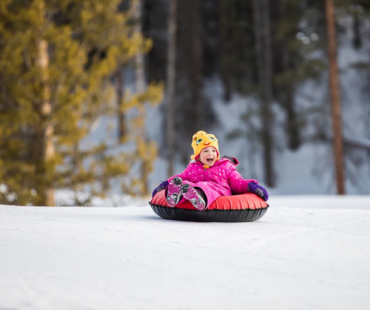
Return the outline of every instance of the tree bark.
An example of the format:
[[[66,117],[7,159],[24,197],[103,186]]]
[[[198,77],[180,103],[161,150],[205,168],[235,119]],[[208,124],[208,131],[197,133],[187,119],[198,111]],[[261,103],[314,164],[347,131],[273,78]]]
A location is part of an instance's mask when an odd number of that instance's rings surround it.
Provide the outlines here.
[[[329,75],[329,87],[331,102],[331,109],[332,127],[334,140],[333,147],[333,152],[335,168],[335,173],[337,194],[341,195],[345,194],[345,181],[343,147],[342,127],[341,118],[341,103],[338,72],[337,55],[337,49],[336,32],[333,0],[326,0],[326,15],[327,25],[328,47]]]
[[[145,82],[145,78],[144,55],[140,50],[135,56],[135,75],[136,79],[135,83],[136,87],[136,92],[140,94],[144,92],[146,87]],[[140,160],[142,160],[140,169],[141,173],[141,177],[142,191],[144,195],[149,193],[148,181],[149,169],[148,170],[147,154],[146,150],[143,151],[144,157]],[[140,135],[139,139],[142,141],[141,146],[145,148],[148,144],[148,140],[146,132],[146,122],[145,124],[146,115],[144,105],[144,101],[139,109],[140,118],[141,120]],[[142,1],[140,0],[133,1],[134,9],[133,7],[134,16],[136,23],[134,30],[135,33],[142,33],[141,25],[142,13]]]
[[[289,150],[297,150],[301,144],[301,131],[294,97],[295,91],[295,81],[289,79],[279,85],[279,87],[275,89],[275,94],[281,103],[286,115],[286,122],[285,127],[288,143]],[[287,28],[284,33],[284,37],[277,35],[273,35],[273,40],[272,57],[274,65],[274,73],[280,74],[296,70],[292,57],[292,51],[289,50],[289,38],[295,37],[296,29],[296,24]],[[271,28],[276,31],[274,26],[278,26],[280,22],[284,19],[292,8],[292,5],[288,6],[282,0],[276,0],[271,3],[271,9],[275,17],[275,25]]]
[[[220,43],[220,58],[219,65],[220,75],[223,86],[223,98],[225,102],[229,102],[231,99],[231,79],[228,66],[227,60],[229,56],[229,52],[226,44],[228,40],[226,30],[227,25],[226,22],[227,18],[226,18],[224,1],[220,0],[218,4],[219,17],[220,29],[219,37]]]
[[[41,93],[39,94],[40,99],[34,106],[39,119],[38,123],[35,126],[35,133],[33,149],[33,154],[35,165],[35,170],[36,182],[35,187],[39,197],[37,204],[41,206],[54,206],[55,204],[54,196],[53,175],[54,171],[52,171],[51,162],[55,156],[55,152],[53,140],[54,134],[53,124],[51,119],[52,113],[52,108],[50,100],[49,69],[49,65],[48,42],[43,37],[43,28],[46,22],[45,2],[41,0],[38,4],[38,10],[39,16],[42,22],[40,27],[39,38],[36,43],[37,49],[37,55],[36,64],[40,70],[40,81],[39,81]]]
[[[286,98],[285,106],[286,110],[287,119],[286,130],[288,138],[288,146],[290,150],[296,150],[300,147],[301,143],[300,127],[299,125],[297,113],[295,107],[294,96],[294,92],[291,88],[284,90],[285,94],[284,98]]]
[[[174,159],[175,125],[175,111],[176,89],[176,54],[177,12],[177,0],[171,0],[169,3],[168,32],[168,45],[167,74],[167,138],[168,160],[168,169],[167,173],[168,177],[174,175]]]
[[[122,110],[123,98],[123,93],[124,83],[122,75],[123,71],[121,66],[117,71],[115,79],[116,85],[117,106],[118,127],[118,138],[121,142],[124,137],[125,137],[127,133],[126,131],[125,114]]]
[[[361,48],[363,44],[362,45],[361,26],[361,21],[360,14],[358,11],[358,9],[354,9],[356,10],[353,14],[353,45],[356,49],[360,49]]]
[[[50,91],[48,71],[49,66],[48,43],[44,40],[40,40],[38,44],[38,65],[41,67],[42,77],[43,96],[42,101],[39,107],[39,114],[41,121],[39,125],[39,129],[37,131],[37,142],[35,147],[40,149],[35,153],[39,155],[37,161],[39,162],[37,172],[41,179],[46,171],[48,162],[54,158],[55,152],[53,141],[54,130],[51,119],[52,108],[50,101]],[[41,192],[39,192],[41,199],[40,204],[46,206],[55,206],[54,194],[54,190],[51,179],[49,182],[45,182],[43,186],[40,187]]]
[[[201,17],[200,6],[200,2],[197,0],[187,0],[189,8],[189,22],[188,26],[189,32],[188,38],[189,42],[188,46],[189,50],[189,81],[191,94],[192,94],[190,103],[193,108],[194,127],[197,131],[203,128],[203,115],[204,117],[202,94],[202,57],[201,34],[202,33],[200,15]]]
[[[263,153],[264,179],[267,185],[271,187],[275,187],[275,178],[273,162],[273,137],[272,133],[273,129],[272,101],[273,97],[272,78],[272,61],[271,48],[270,25],[269,2],[268,0],[253,0],[254,16],[254,23],[256,42],[256,51],[259,75],[259,84],[261,103],[262,133]]]

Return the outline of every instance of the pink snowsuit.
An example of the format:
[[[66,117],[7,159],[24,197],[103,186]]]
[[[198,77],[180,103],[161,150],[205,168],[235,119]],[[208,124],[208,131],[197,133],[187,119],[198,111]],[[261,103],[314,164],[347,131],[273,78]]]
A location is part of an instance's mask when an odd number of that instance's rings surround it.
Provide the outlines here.
[[[214,165],[208,168],[204,168],[202,163],[199,161],[191,162],[183,172],[168,179],[168,181],[175,177],[181,177],[184,184],[188,184],[194,187],[201,188],[205,193],[207,200],[207,207],[220,196],[229,196],[233,194],[239,194],[248,192],[248,184],[251,182],[259,183],[253,179],[243,179],[242,177],[236,169],[239,162],[236,158],[232,157],[232,161],[228,158],[222,158],[216,161]],[[184,198],[180,201],[183,202]]]

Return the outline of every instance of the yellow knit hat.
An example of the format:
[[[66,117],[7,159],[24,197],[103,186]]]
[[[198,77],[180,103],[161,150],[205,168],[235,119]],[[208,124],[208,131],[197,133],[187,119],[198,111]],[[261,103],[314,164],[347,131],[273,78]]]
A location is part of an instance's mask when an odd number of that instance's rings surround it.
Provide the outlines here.
[[[191,156],[191,159],[197,159],[201,151],[205,148],[211,146],[215,148],[217,152],[217,161],[219,158],[219,151],[218,140],[213,134],[209,134],[204,131],[199,131],[193,135],[191,145],[194,151],[194,155]]]

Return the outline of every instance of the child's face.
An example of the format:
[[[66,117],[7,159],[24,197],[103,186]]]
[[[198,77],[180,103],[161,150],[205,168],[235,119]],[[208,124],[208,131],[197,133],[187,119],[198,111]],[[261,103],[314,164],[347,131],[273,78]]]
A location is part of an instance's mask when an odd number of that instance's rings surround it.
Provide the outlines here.
[[[215,148],[210,146],[205,148],[200,152],[199,159],[204,165],[208,165],[209,167],[213,166],[217,159],[218,154]]]

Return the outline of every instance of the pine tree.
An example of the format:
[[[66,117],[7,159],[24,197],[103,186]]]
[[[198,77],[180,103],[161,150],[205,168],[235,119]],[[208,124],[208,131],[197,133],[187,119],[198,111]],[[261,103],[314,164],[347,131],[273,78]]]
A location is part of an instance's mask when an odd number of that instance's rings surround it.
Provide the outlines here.
[[[292,0],[279,0],[272,3],[273,7],[272,12],[272,28],[274,67],[274,93],[275,97],[285,114],[285,130],[289,149],[293,150],[297,150],[303,142],[302,131],[304,124],[305,115],[298,109],[296,99],[296,92],[300,85],[310,79],[314,80],[321,76],[321,72],[325,69],[325,60],[319,57],[312,56],[314,51],[324,50],[323,38],[325,32],[323,27],[324,17],[323,11],[324,9],[322,1],[312,1],[305,4]],[[289,14],[289,18],[285,17]]]
[[[122,143],[113,143],[108,139],[98,144],[89,146],[84,141],[97,119],[115,114],[115,107],[112,103],[112,93],[111,78],[118,67],[130,61],[139,49],[147,50],[151,43],[132,31],[130,9],[126,12],[118,12],[119,0],[98,1],[88,0],[75,1],[65,0],[56,2],[44,0],[24,1],[8,0],[0,5],[0,79],[2,83],[0,99],[0,172],[2,187],[0,194],[0,203],[47,205],[53,205],[53,192],[54,188],[91,189],[91,195],[104,195],[114,185],[113,181],[123,177],[128,178],[130,168],[137,158],[133,152],[122,151]],[[142,105],[138,100],[126,104],[123,110]],[[150,95],[153,89],[139,95],[144,99],[152,99]],[[161,89],[153,84],[156,94],[161,93]],[[80,203],[84,204],[89,202],[91,197]]]

